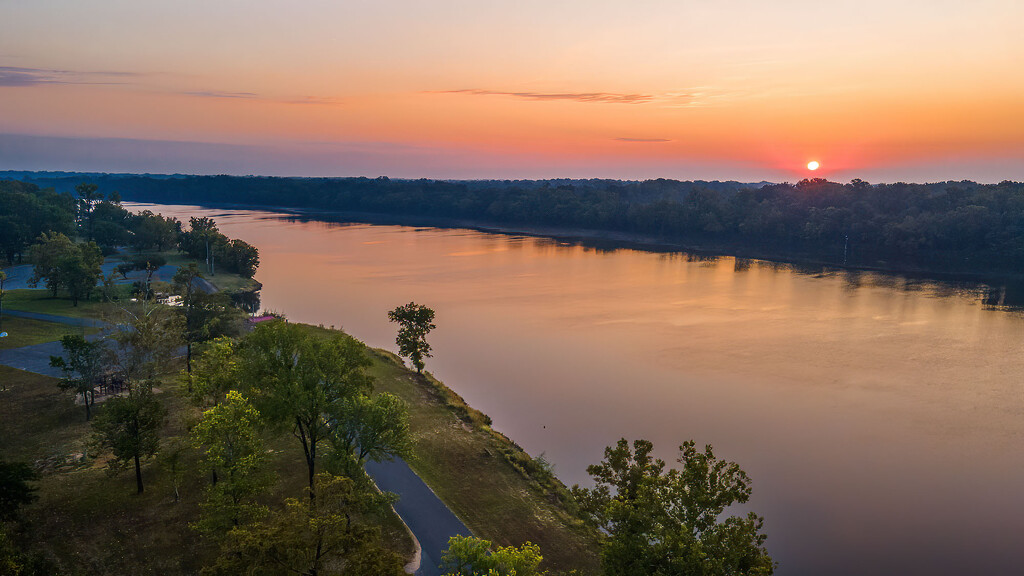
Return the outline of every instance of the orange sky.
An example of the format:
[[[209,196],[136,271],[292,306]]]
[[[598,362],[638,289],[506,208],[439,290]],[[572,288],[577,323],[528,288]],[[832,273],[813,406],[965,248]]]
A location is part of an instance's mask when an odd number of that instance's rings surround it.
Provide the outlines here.
[[[430,177],[589,177],[795,180],[807,176],[806,163],[815,158],[823,165],[816,175],[842,180],[1024,179],[1024,42],[1019,33],[1024,4],[1016,0],[803,1],[633,2],[308,1],[298,4],[282,1],[145,3],[105,0],[86,3],[67,1],[6,2],[0,24],[0,169],[44,169]]]

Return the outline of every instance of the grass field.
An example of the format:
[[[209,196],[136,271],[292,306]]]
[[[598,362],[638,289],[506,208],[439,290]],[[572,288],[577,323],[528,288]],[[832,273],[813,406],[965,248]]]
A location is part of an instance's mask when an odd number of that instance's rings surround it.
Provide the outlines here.
[[[71,300],[61,295],[54,299],[50,291],[37,289],[19,289],[5,291],[3,304],[5,309],[17,310],[80,318],[101,319],[109,307],[108,303],[100,301],[98,291],[94,291],[93,298],[88,300],[82,300],[74,307]]]
[[[86,335],[95,333],[99,330],[94,328],[71,326],[58,323],[10,316],[4,315],[0,332],[7,332],[8,336],[0,339],[0,349],[14,348],[54,341],[59,339],[66,334]]]

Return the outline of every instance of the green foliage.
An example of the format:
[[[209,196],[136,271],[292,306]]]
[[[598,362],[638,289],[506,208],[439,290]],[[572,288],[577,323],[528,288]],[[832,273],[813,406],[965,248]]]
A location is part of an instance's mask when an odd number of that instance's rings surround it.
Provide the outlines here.
[[[82,395],[86,413],[86,420],[91,420],[91,409],[94,404],[95,398],[94,388],[97,378],[105,371],[104,348],[102,343],[98,341],[91,342],[78,335],[65,335],[61,340],[63,351],[63,356],[50,356],[50,366],[63,370],[64,376],[57,386],[64,390],[71,390],[77,395]]]
[[[390,500],[382,495],[362,490],[352,479],[321,474],[316,477],[316,499],[287,499],[283,509],[273,512],[263,521],[235,528],[229,533],[217,562],[203,571],[206,576],[246,574],[252,576],[276,576],[282,574],[296,574],[312,576],[404,576],[400,557],[381,547],[378,528],[359,523],[357,518],[387,506]]]
[[[587,468],[597,485],[591,489],[572,488],[583,512],[607,535],[602,554],[603,572],[610,576],[705,576],[770,575],[776,567],[763,546],[766,537],[761,532],[763,519],[751,512],[744,518],[733,516],[718,520],[728,506],[747,502],[751,493],[750,480],[737,464],[717,459],[709,445],[700,453],[691,440],[680,446],[679,469],[665,470],[665,462],[650,456],[654,446],[646,440],[635,440],[632,451],[624,438],[614,447],[605,448],[605,461]]]
[[[131,234],[130,245],[138,251],[148,250],[165,251],[175,246],[181,231],[181,223],[175,219],[166,217],[148,210],[144,210],[132,216],[129,223]]]
[[[38,475],[28,464],[21,462],[7,462],[0,458],[0,522],[10,521],[16,518],[19,508],[36,500],[36,488],[28,484],[38,479]]]
[[[201,518],[194,526],[204,534],[221,535],[235,527],[265,516],[266,507],[255,502],[255,498],[271,484],[272,478],[265,470],[267,456],[263,440],[259,433],[260,415],[238,391],[230,391],[223,402],[203,413],[202,419],[192,430],[193,443],[201,452],[200,465],[205,471],[217,473],[217,481],[206,489],[205,501],[201,505]]]
[[[98,246],[93,242],[76,244],[63,234],[55,232],[40,235],[38,242],[30,248],[30,257],[34,264],[33,275],[29,281],[34,286],[45,279],[47,288],[56,296],[60,289],[66,289],[74,305],[77,306],[79,300],[88,296],[95,287],[100,275],[103,256]]]
[[[528,542],[517,548],[513,546],[492,548],[492,542],[474,537],[454,536],[449,539],[449,547],[442,553],[441,568],[447,576],[540,576],[546,573],[538,570],[542,558],[539,547]]]
[[[75,200],[68,194],[57,194],[51,189],[41,189],[34,184],[0,179],[0,255],[10,264],[17,262],[28,246],[43,233],[58,233],[69,235],[74,234],[75,216]]]
[[[329,438],[335,453],[341,457],[342,461],[354,463],[361,467],[368,460],[375,461],[390,460],[396,457],[406,457],[412,454],[412,440],[409,425],[408,407],[404,401],[395,395],[385,392],[372,397],[365,394],[360,394],[346,398],[333,424],[334,433]],[[350,471],[350,475],[355,475],[356,471]]]
[[[214,259],[217,266],[246,278],[252,278],[255,274],[259,264],[258,248],[240,240],[232,240],[220,232],[214,220],[206,217],[197,218],[193,216],[190,220],[190,230],[180,233],[179,248],[191,258],[206,260]]]
[[[321,445],[328,441],[345,409],[347,400],[372,391],[372,378],[363,372],[371,364],[363,344],[347,335],[335,334],[325,338],[312,337],[303,327],[278,320],[259,325],[241,341],[239,348],[242,381],[249,387],[246,391],[258,409],[270,422],[290,427],[302,446],[307,465],[311,495],[315,494],[314,476]]]
[[[195,366],[191,375],[191,390],[189,394],[194,403],[199,405],[212,406],[218,404],[230,390],[241,387],[241,374],[235,350],[235,341],[228,337],[220,337],[209,342],[205,349],[195,362]]]
[[[426,335],[436,327],[433,323],[435,312],[428,307],[411,302],[398,307],[388,313],[389,321],[399,323],[399,329],[396,339],[396,343],[399,347],[399,355],[409,358],[418,373],[422,373],[424,366],[423,358],[431,357],[431,347],[426,341]]]
[[[203,277],[195,263],[191,263],[187,266],[179,267],[173,278],[172,285],[175,293],[181,297],[181,311],[183,322],[183,336],[186,346],[186,372],[191,375],[193,350],[195,344],[226,335],[237,335],[241,332],[244,312],[233,306],[229,296],[218,292],[207,294],[200,289],[198,282]]]
[[[93,441],[101,449],[109,450],[113,455],[108,464],[112,470],[119,470],[134,462],[138,494],[144,490],[141,468],[141,460],[152,456],[157,452],[160,442],[159,432],[167,412],[147,386],[134,386],[128,395],[108,399],[93,422]]]

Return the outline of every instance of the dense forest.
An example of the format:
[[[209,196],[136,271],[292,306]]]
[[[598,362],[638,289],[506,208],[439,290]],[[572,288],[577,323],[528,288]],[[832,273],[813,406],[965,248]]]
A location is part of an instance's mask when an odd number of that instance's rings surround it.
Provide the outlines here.
[[[485,181],[400,180],[385,178],[293,178],[206,176],[65,175],[21,175],[41,185],[65,191],[85,178],[132,200],[171,203],[226,203],[383,215],[399,220],[406,217],[429,218],[440,224],[541,228],[629,235],[643,241],[669,242],[683,247],[733,252],[754,257],[815,260],[829,264],[949,273],[1018,274],[1024,265],[1024,183],[979,184],[970,181],[917,184],[872,184],[856,179],[846,185],[817,178],[789,184],[657,180],[635,181],[597,180]]]

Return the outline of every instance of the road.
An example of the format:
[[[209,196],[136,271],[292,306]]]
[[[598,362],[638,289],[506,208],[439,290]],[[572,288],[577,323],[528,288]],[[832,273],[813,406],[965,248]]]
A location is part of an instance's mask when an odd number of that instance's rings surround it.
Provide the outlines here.
[[[414,573],[418,576],[442,576],[439,566],[442,551],[447,548],[448,540],[451,536],[459,535],[470,536],[471,532],[404,461],[397,459],[391,462],[368,462],[365,468],[381,490],[392,492],[399,495],[400,499],[394,506],[396,511],[409,527],[421,546],[420,568]]]

